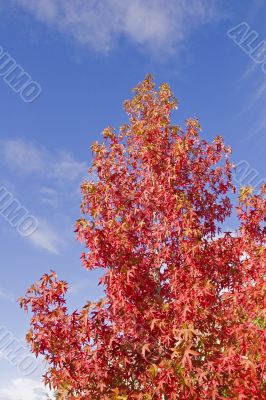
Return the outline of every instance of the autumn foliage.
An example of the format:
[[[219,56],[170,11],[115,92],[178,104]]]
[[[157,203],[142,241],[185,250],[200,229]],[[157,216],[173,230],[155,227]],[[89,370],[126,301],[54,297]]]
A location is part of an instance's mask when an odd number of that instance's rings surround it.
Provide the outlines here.
[[[200,137],[200,125],[197,119],[187,119],[185,130],[170,123],[170,112],[176,108],[176,102],[168,85],[164,84],[156,91],[152,78],[148,76],[135,90],[134,98],[125,102],[125,109],[129,117],[129,123],[121,127],[117,134],[111,127],[103,130],[104,143],[92,145],[93,157],[91,170],[98,178],[82,184],[83,201],[81,206],[83,217],[76,222],[77,238],[86,245],[87,252],[82,255],[83,265],[89,270],[101,268],[104,272],[99,284],[104,285],[105,297],[97,302],[89,302],[79,311],[68,313],[65,300],[67,283],[59,280],[54,272],[44,275],[39,282],[33,285],[21,301],[21,306],[32,311],[31,327],[27,337],[33,352],[44,356],[49,366],[45,379],[59,394],[62,399],[114,400],[235,399],[266,399],[265,292],[266,260],[265,235],[266,207],[265,188],[255,195],[250,187],[241,188],[237,210],[239,226],[235,233],[222,232],[223,221],[234,211],[229,195],[234,191],[232,183],[232,165],[229,160],[230,148],[225,146],[221,137],[216,137],[211,144]]]

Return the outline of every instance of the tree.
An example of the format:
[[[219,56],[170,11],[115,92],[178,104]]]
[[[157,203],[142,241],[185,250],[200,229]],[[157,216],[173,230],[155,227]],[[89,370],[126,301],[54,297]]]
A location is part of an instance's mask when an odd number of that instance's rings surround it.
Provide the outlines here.
[[[55,272],[43,275],[40,281],[32,286],[21,300],[21,306],[33,314],[27,339],[36,355],[43,354],[49,366],[45,379],[63,399],[120,400],[226,399],[264,399],[266,394],[265,297],[266,256],[265,252],[266,188],[262,187],[260,194],[253,194],[250,187],[241,188],[237,209],[240,227],[234,234],[221,232],[222,223],[234,210],[229,196],[234,189],[232,182],[232,165],[229,160],[230,148],[225,146],[220,135],[211,144],[199,137],[200,127],[198,119],[187,119],[185,131],[170,122],[170,114],[177,104],[168,85],[164,84],[156,91],[152,78],[148,76],[136,87],[134,98],[124,103],[130,122],[122,127],[118,133],[109,127],[103,131],[104,143],[92,145],[93,157],[91,170],[98,178],[82,184],[83,201],[81,207],[84,216],[76,224],[77,237],[89,250],[81,256],[83,264],[88,270],[99,268],[105,270],[99,284],[104,285],[105,297],[97,302],[89,302],[79,311],[68,313],[65,301],[67,283],[58,279]]]

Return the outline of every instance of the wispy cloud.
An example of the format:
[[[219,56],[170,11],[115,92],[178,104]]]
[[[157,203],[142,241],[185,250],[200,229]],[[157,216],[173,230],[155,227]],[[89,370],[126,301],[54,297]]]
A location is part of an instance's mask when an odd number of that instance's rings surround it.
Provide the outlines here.
[[[13,301],[15,300],[15,296],[12,294],[1,288],[0,289],[0,299],[4,300]]]
[[[33,15],[36,19],[61,32],[65,33],[79,43],[95,51],[106,52],[114,47],[119,38],[125,38],[137,45],[155,51],[174,52],[183,45],[189,34],[202,25],[216,19],[221,16],[221,10],[217,11],[217,0],[167,0],[104,0],[100,1],[74,0],[14,0],[16,4]]]
[[[0,141],[0,153],[2,160],[8,168],[17,173],[23,175],[29,175],[36,174],[46,179],[52,179],[59,183],[73,182],[81,179],[84,175],[87,169],[86,163],[75,159],[72,155],[64,151],[61,151],[53,153],[36,143],[21,139],[4,139]]]
[[[0,142],[0,165],[8,170],[12,173],[13,177],[18,176],[27,178],[27,187],[29,192],[33,189],[34,196],[31,196],[30,203],[35,202],[35,207],[29,204],[29,209],[41,210],[41,212],[30,211],[34,214],[38,223],[36,230],[26,238],[35,246],[53,254],[60,254],[64,242],[67,238],[63,227],[68,224],[67,215],[62,211],[66,206],[71,208],[73,198],[78,195],[80,183],[86,174],[87,168],[87,164],[74,158],[72,155],[64,151],[56,152],[52,152],[37,143],[21,139],[2,139]],[[51,209],[48,213],[49,208],[57,209],[56,213],[51,214]],[[40,208],[38,201],[45,206]]]
[[[61,236],[60,232],[58,232],[49,224],[43,219],[38,218],[38,222],[39,224],[37,229],[28,237],[31,242],[36,246],[53,254],[60,254],[60,250],[62,247],[64,242],[61,238]]]
[[[9,386],[0,388],[0,400],[45,400],[47,394],[52,395],[48,390],[45,390],[44,386],[39,382],[32,379],[25,379],[19,378],[11,381]]]
[[[32,143],[24,141],[20,139],[2,139],[0,142],[0,151],[1,157],[8,167],[15,170],[19,173],[25,174],[29,174],[43,171],[45,167],[45,159],[47,157],[42,150]]]
[[[89,289],[95,289],[95,279],[91,280],[91,281],[87,279],[88,280],[85,280],[73,283],[70,283],[69,286],[68,294],[74,295],[79,293],[84,290]]]
[[[69,200],[79,193],[80,182],[88,175],[88,167],[86,162],[78,160],[66,151],[56,151],[52,152],[38,143],[23,139],[15,138],[17,139],[4,139],[0,140],[0,164],[7,168],[15,175],[27,177],[38,177],[38,193],[42,202],[55,208],[58,207],[60,199]]]
[[[256,31],[256,25],[251,26],[245,21],[242,22],[228,30],[227,33],[228,37],[233,40],[236,45],[246,54],[246,61],[249,57],[249,63],[240,77],[237,86],[239,92],[243,90],[243,94],[241,97],[242,105],[240,110],[237,115],[238,117],[245,118],[246,124],[245,130],[247,133],[243,139],[246,140],[254,139],[252,145],[257,146],[259,142],[266,138],[266,120],[265,116],[266,94],[266,84],[265,80],[266,74],[265,37],[258,31]],[[254,1],[254,14],[261,12],[260,7],[263,3]]]
[[[266,135],[266,119],[265,115],[266,95],[266,91],[265,74],[261,70],[258,65],[254,63],[253,65],[248,67],[245,71],[242,77],[241,81],[245,83],[245,91],[248,84],[249,86],[249,94],[245,103],[242,109],[238,115],[242,117],[245,114],[249,116],[253,122],[248,133],[245,138],[247,140],[257,137],[261,140],[265,139]]]
[[[55,208],[58,207],[59,202],[58,199],[57,193],[55,189],[50,187],[41,187],[39,191],[41,195],[41,202],[44,204],[46,204]]]

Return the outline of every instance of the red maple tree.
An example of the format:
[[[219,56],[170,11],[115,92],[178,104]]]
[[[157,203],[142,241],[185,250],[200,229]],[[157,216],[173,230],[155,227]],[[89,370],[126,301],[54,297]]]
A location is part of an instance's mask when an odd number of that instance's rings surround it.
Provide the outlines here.
[[[40,281],[32,286],[21,300],[21,306],[32,311],[31,327],[27,336],[33,352],[44,356],[50,366],[44,378],[58,393],[58,399],[116,400],[235,399],[266,399],[265,307],[266,272],[265,229],[266,213],[265,186],[256,196],[248,186],[241,189],[237,209],[240,226],[236,232],[222,234],[220,228],[233,209],[229,196],[232,189],[232,165],[229,160],[230,148],[225,146],[220,135],[211,144],[199,137],[200,125],[197,119],[187,119],[185,131],[170,123],[171,110],[176,108],[176,101],[168,85],[163,83],[156,92],[153,79],[149,76],[136,87],[134,98],[125,102],[125,109],[129,117],[129,123],[121,127],[117,134],[111,127],[103,130],[104,143],[92,145],[93,159],[91,171],[97,174],[97,180],[82,183],[83,202],[81,207],[84,217],[77,221],[76,230],[78,239],[84,242],[88,251],[81,256],[86,269],[102,268],[105,272],[100,281],[104,288],[106,296],[97,302],[89,302],[79,311],[68,313],[65,301],[67,283],[59,280],[54,272],[43,275]]]

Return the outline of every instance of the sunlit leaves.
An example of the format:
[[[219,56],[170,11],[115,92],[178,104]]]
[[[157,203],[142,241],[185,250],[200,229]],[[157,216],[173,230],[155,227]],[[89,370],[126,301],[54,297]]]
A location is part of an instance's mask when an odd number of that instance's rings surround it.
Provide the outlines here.
[[[92,144],[92,165],[89,172],[96,178],[82,184],[82,217],[76,223],[77,238],[84,243],[86,250],[81,257],[83,265],[88,269],[102,268],[104,273],[99,282],[105,289],[105,298],[95,302],[87,302],[80,311],[68,312],[65,303],[67,284],[59,280],[54,272],[44,275],[38,283],[34,284],[20,301],[21,306],[33,312],[30,329],[27,339],[34,353],[43,355],[49,365],[45,379],[64,399],[109,400],[166,400],[265,399],[266,361],[265,332],[266,265],[265,236],[266,209],[265,188],[256,196],[249,187],[241,188],[237,211],[241,227],[233,234],[226,232],[221,235],[220,226],[233,211],[229,193],[234,189],[231,182],[232,165],[229,160],[230,148],[224,145],[222,137],[218,136],[210,143],[200,137],[201,128],[198,119],[187,119],[184,129],[171,123],[171,111],[176,109],[177,103],[168,85],[164,84],[156,91],[152,76],[148,77],[135,88],[133,98],[124,103],[130,122],[122,126],[117,134],[110,126],[103,131],[104,144]]]

